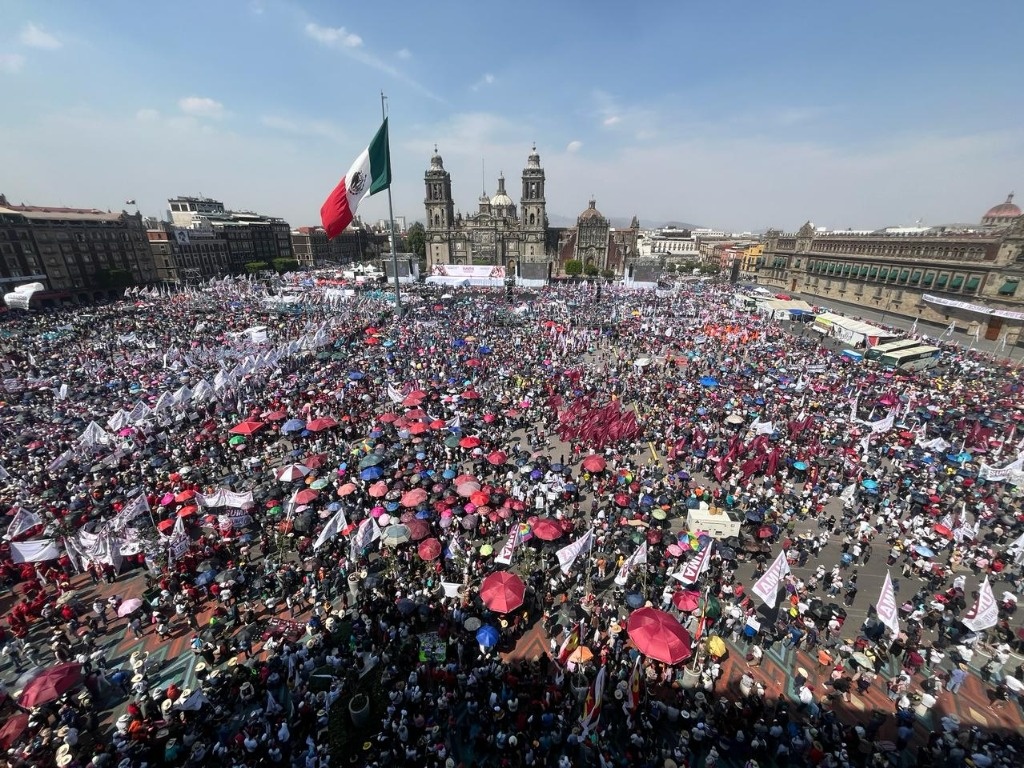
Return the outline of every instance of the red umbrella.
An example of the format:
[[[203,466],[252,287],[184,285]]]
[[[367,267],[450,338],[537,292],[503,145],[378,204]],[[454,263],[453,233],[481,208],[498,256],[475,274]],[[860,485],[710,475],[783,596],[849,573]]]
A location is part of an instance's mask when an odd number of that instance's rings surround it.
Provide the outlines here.
[[[942,524],[938,524],[934,526],[933,530],[940,535],[947,538],[953,538],[953,532],[950,528]]]
[[[180,503],[191,499],[195,497],[196,491],[189,489],[179,493],[174,496],[174,501]]]
[[[426,521],[418,519],[413,519],[406,523],[405,524],[409,530],[411,540],[416,541],[426,539],[430,532],[429,524]]]
[[[286,419],[287,415],[286,411],[281,410],[277,410],[266,413],[263,417],[266,421],[278,421]]]
[[[700,595],[699,591],[693,590],[679,590],[672,595],[672,602],[678,610],[686,612],[694,611],[699,606],[700,600]]]
[[[475,436],[469,436],[462,438],[459,442],[459,446],[465,449],[470,449],[475,448],[479,446],[481,442],[479,438]]]
[[[470,482],[465,482],[457,485],[456,489],[459,496],[467,498],[480,491],[480,484],[474,481]]]
[[[318,432],[330,428],[338,426],[338,422],[334,419],[330,417],[320,417],[307,423],[306,429],[312,432]]]
[[[188,505],[178,510],[178,517],[187,517],[196,514],[198,511],[198,506],[194,505]]]
[[[339,488],[337,492],[339,497],[344,497],[349,495],[357,490],[357,486],[353,483],[349,482],[344,484]]]
[[[46,704],[54,701],[68,691],[81,683],[82,679],[82,664],[72,662],[59,665],[48,669],[36,677],[27,685],[18,699],[18,704],[27,709]]]
[[[480,398],[480,394],[473,389],[469,389],[461,394],[461,398],[465,400],[472,400]]]
[[[370,486],[368,490],[368,495],[373,498],[383,498],[388,492],[388,485],[382,481],[378,481]]]
[[[436,559],[440,556],[443,547],[437,538],[427,538],[420,542],[417,549],[419,556],[426,561],[432,561]]]
[[[326,460],[326,454],[313,454],[315,455],[308,456],[304,459],[303,464],[310,469],[316,469],[322,466]]]
[[[391,423],[395,421],[398,417],[394,412],[388,412],[383,414],[378,417],[378,421],[382,423]]]
[[[487,493],[481,490],[478,490],[470,495],[469,499],[471,503],[479,507],[488,504],[490,497]]]
[[[692,653],[690,635],[676,619],[666,612],[645,606],[633,612],[627,620],[626,629],[631,640],[640,652],[649,657],[668,664],[677,664],[689,658]]]
[[[427,492],[421,488],[416,488],[405,493],[401,499],[401,505],[405,507],[415,507],[424,502],[427,498]]]
[[[167,533],[173,529],[175,525],[176,521],[173,519],[169,519],[167,520],[163,520],[158,523],[157,527],[160,532]]]
[[[454,478],[453,483],[454,486],[457,487],[465,483],[476,483],[478,482],[475,476],[465,473]]]
[[[446,428],[447,424],[444,420],[437,419],[430,422],[429,427],[433,430],[440,430]]]
[[[295,503],[300,505],[310,503],[318,498],[318,492],[312,489],[303,489],[296,494],[294,498]]]
[[[630,499],[628,495],[623,493],[619,493],[614,496],[614,500],[615,504],[621,507],[629,507]]]
[[[561,526],[557,521],[550,518],[542,518],[532,525],[531,530],[533,535],[537,538],[544,541],[553,541],[559,538],[564,534]]]
[[[495,466],[500,466],[506,463],[508,458],[506,453],[499,451],[494,451],[487,456],[488,463]]]
[[[606,467],[606,462],[604,458],[595,454],[584,459],[581,467],[589,472],[602,472]]]
[[[251,435],[264,426],[264,422],[254,421],[244,421],[230,429],[230,434],[243,435]]]
[[[428,431],[428,426],[424,422],[420,421],[416,421],[409,426],[408,430],[410,434],[417,435],[422,434]]]
[[[2,728],[0,728],[0,749],[7,750],[20,738],[27,728],[29,720],[29,715],[25,713],[19,713],[8,717]]]
[[[525,584],[520,578],[511,572],[500,571],[491,574],[484,579],[481,585],[479,594],[483,602],[489,609],[498,613],[508,613],[522,605],[525,593]]]
[[[402,405],[405,407],[415,407],[420,405],[426,393],[418,393],[414,392],[402,399]]]

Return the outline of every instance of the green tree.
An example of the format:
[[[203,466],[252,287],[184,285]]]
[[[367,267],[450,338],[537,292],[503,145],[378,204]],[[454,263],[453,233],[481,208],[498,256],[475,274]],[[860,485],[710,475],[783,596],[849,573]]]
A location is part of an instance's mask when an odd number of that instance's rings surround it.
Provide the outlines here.
[[[270,269],[270,266],[267,262],[259,261],[247,262],[244,265],[244,271],[248,274],[255,274]]]
[[[272,261],[274,270],[281,273],[299,270],[299,263],[296,259],[284,258],[279,258]]]
[[[573,259],[565,262],[564,269],[565,274],[569,276],[578,276],[583,273],[583,263],[579,260]]]
[[[420,222],[414,222],[408,229],[406,237],[406,245],[410,252],[414,253],[421,258],[425,258],[426,250],[426,241],[424,225]]]
[[[610,280],[615,277],[615,272],[610,269],[605,269],[601,274],[604,279]]]
[[[599,267],[593,263],[589,263],[584,267],[584,272],[588,277],[592,277],[598,275],[600,271]]]

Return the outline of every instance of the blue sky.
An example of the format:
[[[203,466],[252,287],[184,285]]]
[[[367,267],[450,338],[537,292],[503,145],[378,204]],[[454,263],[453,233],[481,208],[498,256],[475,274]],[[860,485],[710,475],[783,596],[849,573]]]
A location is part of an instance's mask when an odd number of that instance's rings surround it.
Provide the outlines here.
[[[160,7],[120,0],[98,3],[5,1],[0,43],[0,170],[0,189],[13,201],[117,208],[133,197],[146,215],[163,215],[170,195],[205,194],[233,206],[284,216],[295,226],[318,223],[320,203],[380,124],[379,91],[389,95],[396,214],[422,219],[423,175],[436,141],[452,176],[457,208],[474,210],[485,162],[487,192],[493,195],[498,171],[505,171],[511,196],[519,198],[518,176],[534,141],[547,171],[549,213],[575,217],[593,193],[605,215],[653,221],[673,219],[734,230],[793,229],[809,219],[822,226],[864,228],[896,224],[972,221],[1024,181],[1024,103],[1019,97],[1024,66],[1024,4],[947,2],[649,2],[387,3],[250,1],[180,2]],[[372,220],[386,215],[386,195],[365,200],[360,213]]]

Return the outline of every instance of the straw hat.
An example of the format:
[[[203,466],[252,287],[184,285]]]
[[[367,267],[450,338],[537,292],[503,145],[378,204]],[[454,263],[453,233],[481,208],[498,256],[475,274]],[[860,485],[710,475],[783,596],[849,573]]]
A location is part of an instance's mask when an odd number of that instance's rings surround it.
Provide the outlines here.
[[[239,662],[237,657],[231,657],[227,662],[227,666],[232,667],[233,667],[237,666]]]
[[[144,678],[144,675],[137,673],[131,678],[131,684],[137,684],[143,682]]]
[[[165,715],[170,712],[173,705],[173,701],[169,699],[164,699],[161,703],[160,707],[161,711]]]
[[[200,661],[195,665],[194,672],[198,674],[198,673],[207,671],[208,667],[204,661]]]
[[[622,632],[622,626],[619,624],[618,619],[614,619],[611,623],[608,630],[610,634],[618,634]]]

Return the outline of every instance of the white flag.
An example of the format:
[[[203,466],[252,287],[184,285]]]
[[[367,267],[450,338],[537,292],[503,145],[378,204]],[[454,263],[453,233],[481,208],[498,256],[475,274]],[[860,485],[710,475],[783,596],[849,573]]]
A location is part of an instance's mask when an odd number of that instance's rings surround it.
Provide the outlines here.
[[[882,434],[889,431],[893,428],[895,420],[895,408],[884,418],[870,423],[871,431],[872,434]]]
[[[779,586],[784,576],[790,572],[785,550],[779,555],[761,578],[753,585],[752,590],[768,607],[774,607],[777,600]]]
[[[942,337],[948,336],[952,336],[955,330],[955,321],[951,321],[950,325],[948,327],[944,333]]]
[[[6,470],[1,464],[0,467],[0,481],[8,480],[10,477],[9,473]]]
[[[647,543],[645,539],[640,545],[624,562],[614,580],[617,585],[623,586],[627,583],[629,575],[635,565],[647,562]]]
[[[850,422],[858,422],[858,417],[859,395],[856,395],[851,401]]]
[[[856,494],[856,483],[851,483],[844,489],[840,495],[841,500],[846,504],[852,504]]]
[[[699,578],[710,566],[710,562],[711,552],[713,548],[713,544],[706,547],[699,553],[697,557],[692,558],[686,563],[681,571],[672,576],[683,583],[695,584]]]
[[[502,547],[498,555],[495,559],[495,563],[510,565],[518,542],[519,533],[518,526],[514,527],[505,543]]]
[[[997,625],[999,619],[998,612],[998,606],[991,588],[987,575],[980,589],[978,598],[975,604],[967,614],[960,621],[971,630],[977,632]]]
[[[345,527],[347,523],[343,509],[339,509],[328,521],[313,545],[314,550],[318,549],[331,539],[337,536],[340,530]]]
[[[404,397],[401,392],[393,385],[389,383],[387,386],[387,394],[389,399],[394,403],[400,403],[403,401]]]
[[[13,538],[42,523],[42,518],[35,514],[19,507],[7,530],[7,536]]]
[[[568,574],[573,564],[577,558],[582,552],[590,550],[593,544],[594,538],[593,530],[590,530],[582,536],[565,547],[558,550],[556,554],[563,574]]]
[[[890,575],[887,571],[876,607],[876,611],[880,621],[888,628],[890,629],[894,636],[899,635],[899,628],[898,609],[894,590]]]

